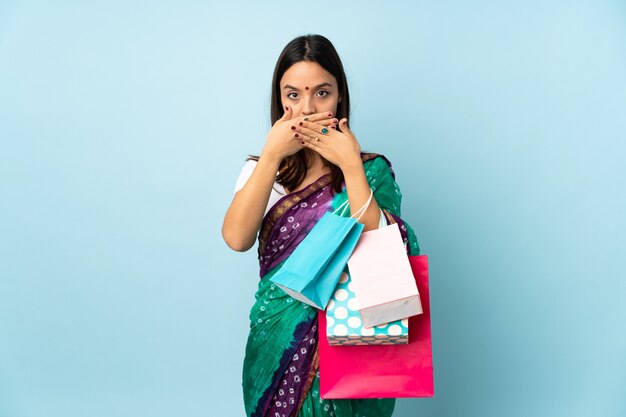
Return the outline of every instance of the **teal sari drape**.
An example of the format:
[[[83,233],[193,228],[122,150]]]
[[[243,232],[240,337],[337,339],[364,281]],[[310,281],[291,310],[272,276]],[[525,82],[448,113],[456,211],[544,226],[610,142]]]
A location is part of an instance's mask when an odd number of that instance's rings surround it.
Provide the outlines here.
[[[243,367],[243,397],[247,416],[266,417],[298,416],[303,417],[387,417],[392,415],[396,399],[360,399],[324,400],[320,398],[317,347],[317,332],[326,330],[317,328],[317,310],[292,298],[269,280],[322,214],[337,207],[348,198],[346,191],[333,195],[330,185],[330,176],[326,175],[300,192],[288,195],[279,200],[264,218],[259,237],[259,260],[261,265],[270,266],[260,279],[253,306],[250,312],[250,330],[247,342]],[[409,254],[416,255],[421,252],[413,230],[401,217],[401,202],[402,194],[395,180],[395,175],[389,162],[383,155],[363,153],[365,173],[377,203],[384,213],[388,223],[398,223]],[[299,229],[294,227],[297,223],[302,225]],[[351,215],[346,211],[345,216]]]

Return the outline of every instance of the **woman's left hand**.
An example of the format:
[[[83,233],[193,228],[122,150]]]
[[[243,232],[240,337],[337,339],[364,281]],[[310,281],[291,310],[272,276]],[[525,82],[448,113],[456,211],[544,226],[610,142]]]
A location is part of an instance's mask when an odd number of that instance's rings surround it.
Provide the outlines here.
[[[298,125],[295,126],[294,140],[298,140],[302,146],[318,152],[323,157],[330,162],[336,165],[342,170],[346,167],[361,163],[360,146],[355,136],[348,126],[346,117],[339,121],[339,127],[341,131],[309,121],[303,121]],[[323,128],[327,129],[328,133],[322,133]]]

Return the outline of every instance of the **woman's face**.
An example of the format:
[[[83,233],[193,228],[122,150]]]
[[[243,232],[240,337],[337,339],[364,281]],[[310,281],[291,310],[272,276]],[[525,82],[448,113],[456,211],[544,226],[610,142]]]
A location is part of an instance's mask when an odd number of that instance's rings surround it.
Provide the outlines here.
[[[339,100],[337,82],[334,76],[316,62],[306,61],[299,61],[291,66],[284,74],[279,84],[280,88],[281,99],[283,107],[288,106],[293,107],[293,117],[304,116],[316,113],[330,111],[335,117],[337,109],[337,104]]]

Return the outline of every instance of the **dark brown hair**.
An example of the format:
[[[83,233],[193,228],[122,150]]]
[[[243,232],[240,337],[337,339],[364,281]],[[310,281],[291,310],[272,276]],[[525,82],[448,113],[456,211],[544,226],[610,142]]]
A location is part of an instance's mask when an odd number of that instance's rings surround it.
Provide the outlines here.
[[[301,61],[316,62],[336,78],[340,101],[338,102],[335,117],[339,120],[345,117],[349,119],[350,104],[348,86],[343,66],[336,50],[332,44],[325,36],[309,34],[295,38],[286,45],[278,58],[273,75],[271,99],[271,122],[272,126],[282,117],[285,111],[281,103],[280,82],[285,72],[294,64]],[[304,179],[307,173],[307,167],[311,157],[312,150],[305,148],[283,159],[279,166],[279,173],[275,181],[289,190],[294,190]],[[323,164],[330,167],[332,189],[337,193],[341,192],[344,179],[343,173],[340,168],[322,157]],[[251,156],[247,159],[258,160],[258,156]]]

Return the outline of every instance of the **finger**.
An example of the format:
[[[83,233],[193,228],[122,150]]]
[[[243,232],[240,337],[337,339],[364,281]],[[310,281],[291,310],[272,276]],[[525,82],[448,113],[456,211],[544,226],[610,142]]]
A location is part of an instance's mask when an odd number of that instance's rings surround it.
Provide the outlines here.
[[[322,112],[316,113],[312,115],[304,116],[302,119],[306,121],[319,122],[325,121],[332,118],[333,116],[332,112],[328,111],[329,112]]]
[[[291,106],[287,106],[283,107],[285,108],[284,114],[282,116],[280,120],[283,121],[291,119],[293,114],[293,110]]]
[[[342,133],[348,134],[352,136],[353,136],[353,134],[348,125],[348,119],[346,118],[342,118],[339,122],[339,129],[340,129]]]
[[[304,127],[321,132],[321,128],[324,127],[336,129],[338,123],[338,119],[334,118],[330,119],[327,119],[323,121],[314,122],[301,120],[303,121],[298,122],[297,127],[299,126]]]
[[[325,126],[317,123],[312,122],[300,121],[296,127],[292,130],[300,131],[311,136],[314,132],[323,135],[328,135],[330,131],[328,128],[336,129],[336,124],[334,123],[330,125]],[[324,128],[326,130],[324,133]]]
[[[319,145],[319,142],[312,141],[309,139],[307,140],[302,140],[300,141],[300,145],[304,147],[309,148],[319,153],[324,149]]]
[[[300,126],[297,131],[302,137],[314,140],[320,142],[326,142],[328,138],[328,134],[330,133],[330,129],[327,129],[328,133],[324,134],[319,131],[321,129],[315,130],[310,129]]]
[[[296,132],[292,135],[293,139],[301,141],[303,140],[308,141],[312,141],[320,143],[326,143],[326,138],[323,134],[307,132],[303,132],[299,131],[301,132]]]

